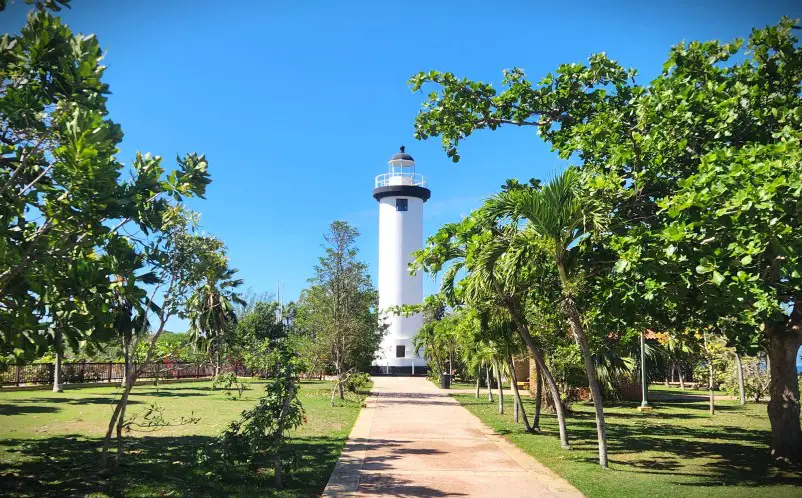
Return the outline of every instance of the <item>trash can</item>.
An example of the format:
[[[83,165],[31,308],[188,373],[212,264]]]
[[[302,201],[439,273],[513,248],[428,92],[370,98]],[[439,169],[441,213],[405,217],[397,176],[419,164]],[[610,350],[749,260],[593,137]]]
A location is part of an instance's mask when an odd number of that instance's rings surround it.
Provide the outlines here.
[[[450,388],[451,380],[451,375],[445,373],[441,373],[440,376],[440,387],[443,389],[448,389]]]

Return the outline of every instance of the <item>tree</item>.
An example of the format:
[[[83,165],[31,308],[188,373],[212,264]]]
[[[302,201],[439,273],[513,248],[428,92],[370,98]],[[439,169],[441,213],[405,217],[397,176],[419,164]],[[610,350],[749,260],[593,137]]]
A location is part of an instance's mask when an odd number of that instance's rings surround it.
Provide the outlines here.
[[[291,328],[286,321],[279,320],[278,310],[281,305],[276,301],[259,301],[254,303],[246,313],[239,318],[232,343],[232,351],[243,360],[245,365],[261,372],[266,376],[273,377],[271,369],[275,363],[274,352],[277,342],[289,336],[291,332]],[[291,347],[298,349],[296,345],[292,343]]]
[[[0,351],[29,359],[53,346],[60,355],[65,345],[74,348],[79,344],[101,344],[113,336],[111,306],[115,276],[109,263],[110,255],[122,248],[122,228],[134,228],[145,235],[159,229],[171,203],[187,196],[202,196],[209,181],[204,157],[190,154],[178,161],[178,169],[166,175],[159,157],[138,154],[128,168],[115,158],[123,135],[120,126],[109,119],[106,104],[109,87],[103,80],[102,50],[95,36],[76,35],[48,10],[58,11],[68,1],[37,1],[20,33],[3,35],[0,47]],[[123,180],[123,172],[131,174]]]
[[[566,428],[564,411],[559,391],[542,352],[542,344],[536,340],[525,314],[527,298],[534,286],[541,283],[536,280],[544,274],[536,271],[526,271],[522,266],[515,264],[497,265],[498,257],[506,251],[497,247],[503,235],[500,229],[492,228],[492,217],[488,217],[486,212],[480,210],[459,223],[452,223],[442,226],[437,233],[428,239],[426,247],[415,254],[414,270],[435,274],[444,269],[441,281],[441,293],[454,304],[465,304],[475,309],[502,308],[509,314],[510,319],[535,360],[545,379],[554,403],[557,416],[561,446],[565,449],[570,448]],[[522,250],[517,252],[517,261],[521,261],[533,253]],[[464,270],[466,275],[458,281],[458,277]],[[511,225],[506,229],[513,231],[517,228]],[[524,249],[532,249],[527,244]],[[489,368],[487,374],[489,388]]]
[[[242,284],[242,280],[233,278],[238,270],[219,265],[210,266],[210,274],[206,275],[203,283],[188,300],[185,314],[190,320],[189,337],[199,348],[211,352],[214,359],[216,377],[219,373],[221,364],[221,352],[225,346],[226,336],[237,322],[237,318],[234,307],[236,303],[246,307],[246,304],[234,290]],[[225,257],[224,249],[221,242],[219,253],[221,257]]]
[[[355,245],[359,232],[345,221],[334,221],[325,235],[324,253],[315,267],[315,276],[310,279],[311,286],[302,292],[297,308],[297,321],[302,333],[311,339],[311,343],[328,361],[337,377],[335,388],[340,398],[344,398],[344,385],[349,375],[358,370],[367,370],[374,359],[385,330],[379,320],[378,307],[378,294],[371,284],[366,265],[357,260],[358,250]]]
[[[218,445],[211,449],[217,453],[219,445],[220,460],[227,466],[244,461],[254,470],[263,463],[272,461],[276,487],[281,488],[283,484],[283,470],[286,466],[282,463],[282,451],[287,441],[289,431],[296,428],[304,422],[304,411],[298,396],[299,385],[298,374],[300,367],[298,356],[286,334],[279,334],[267,339],[270,343],[269,353],[259,361],[273,374],[265,387],[265,395],[260,398],[256,406],[243,412],[240,419],[231,423],[228,428],[218,439]],[[256,305],[254,321],[264,317],[264,307]],[[256,323],[252,323],[254,331],[264,330]],[[290,464],[296,463],[300,460],[292,457]]]
[[[568,265],[572,252],[592,231],[604,226],[606,211],[593,199],[585,198],[580,190],[582,178],[576,169],[568,169],[541,189],[514,189],[497,194],[490,203],[488,209],[494,217],[526,220],[525,236],[530,236],[533,244],[544,247],[556,268],[563,297],[562,304],[568,323],[582,354],[595,409],[599,452],[599,462],[602,467],[608,467],[606,437],[602,396],[598,383],[595,363],[590,348],[583,321],[575,300],[575,289],[579,284],[582,268],[573,269]]]
[[[123,389],[112,413],[104,440],[101,456],[101,466],[106,468],[108,461],[108,452],[113,434],[116,427],[117,447],[115,467],[119,464],[122,453],[122,432],[126,424],[126,411],[130,395],[137,379],[151,361],[159,339],[169,319],[183,311],[191,294],[211,271],[224,271],[228,263],[221,242],[213,237],[195,234],[198,216],[187,212],[180,206],[175,206],[171,210],[162,229],[154,237],[147,251],[149,258],[148,262],[156,276],[157,281],[147,298],[146,305],[136,312],[142,315],[139,337],[147,337],[148,342],[144,359],[137,368],[129,368],[123,383]],[[153,315],[157,324],[149,337],[145,335],[145,328],[149,322],[148,315]]]
[[[514,126],[535,128],[562,158],[581,160],[581,168],[596,175],[594,196],[612,194],[610,229],[597,242],[596,260],[617,259],[613,273],[598,273],[595,288],[605,299],[603,312],[592,314],[601,329],[617,323],[621,328],[680,330],[686,317],[693,317],[695,329],[727,322],[727,339],[743,355],[765,344],[771,361],[772,391],[768,412],[772,427],[772,451],[777,459],[801,460],[802,432],[799,422],[799,394],[794,362],[802,337],[798,258],[799,232],[797,175],[789,172],[797,166],[801,124],[802,52],[793,31],[796,21],[785,18],[775,26],[753,30],[743,54],[743,40],[681,43],[672,48],[662,73],[647,86],[636,83],[636,70],[624,68],[603,54],[591,55],[587,64],[564,64],[535,84],[519,68],[505,71],[501,92],[490,85],[434,71],[416,74],[410,81],[415,92],[431,82],[440,88],[429,95],[415,122],[418,139],[440,136],[448,156],[459,162],[458,144],[477,130]]]

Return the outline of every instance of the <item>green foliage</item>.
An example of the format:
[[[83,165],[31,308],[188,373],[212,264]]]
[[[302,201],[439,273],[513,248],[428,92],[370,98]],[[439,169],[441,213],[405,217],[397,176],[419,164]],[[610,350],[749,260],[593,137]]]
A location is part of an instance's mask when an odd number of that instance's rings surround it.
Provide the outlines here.
[[[799,427],[799,393],[794,360],[802,339],[802,246],[802,178],[799,173],[802,118],[802,50],[793,31],[797,22],[784,17],[777,25],[753,30],[748,40],[679,43],[671,49],[662,73],[647,85],[638,84],[635,70],[623,68],[604,54],[592,55],[586,64],[564,64],[535,84],[519,69],[506,70],[500,88],[435,71],[415,75],[410,81],[413,92],[434,85],[415,121],[418,139],[440,136],[448,156],[459,162],[458,145],[475,131],[510,126],[533,127],[561,158],[574,160],[582,178],[576,200],[590,203],[588,216],[565,216],[577,212],[554,196],[548,202],[539,185],[509,181],[495,202],[508,217],[528,219],[527,230],[556,244],[539,244],[556,258],[562,292],[576,301],[581,320],[573,320],[573,330],[588,329],[591,350],[597,351],[605,333],[616,330],[624,337],[651,327],[671,335],[684,334],[687,342],[699,345],[707,334],[722,334],[743,355],[766,347],[772,362],[771,420],[775,455],[802,460],[802,431]],[[431,252],[427,264],[434,269],[455,257],[471,257],[446,250]],[[480,248],[517,229],[483,235],[473,232]],[[434,242],[439,245],[454,235],[443,229]],[[442,278],[448,287],[457,272],[451,271]],[[560,251],[565,250],[565,273],[560,268]],[[490,262],[503,250],[487,251]],[[566,208],[544,210],[540,204]]]
[[[290,349],[287,339],[276,341],[273,354],[274,364],[271,369],[275,375],[267,383],[264,394],[254,408],[244,411],[240,419],[231,423],[229,427],[220,437],[216,447],[212,451],[220,451],[221,461],[228,465],[244,463],[255,469],[269,462],[273,463],[278,487],[282,486],[282,468],[288,464],[290,469],[299,463],[295,457],[287,459],[282,450],[287,443],[289,431],[301,425],[304,421],[304,411],[298,396],[299,383],[297,377],[298,362],[294,351]]]
[[[349,392],[356,393],[366,392],[370,386],[372,381],[370,375],[364,372],[357,372],[357,373],[350,375],[345,385],[345,387]]]
[[[757,357],[751,357],[747,356],[741,358],[745,392],[747,398],[755,402],[759,402],[767,397],[769,390],[770,374],[764,363]],[[727,394],[735,396],[739,396],[739,390],[737,364],[734,360],[727,363],[725,375],[722,387]]]
[[[385,330],[379,320],[378,305],[378,294],[371,282],[367,270],[367,265],[357,260],[358,250],[355,245],[359,232],[346,222],[336,221],[331,224],[329,232],[325,235],[324,254],[315,267],[315,276],[310,279],[311,286],[303,291],[298,302],[296,324],[306,348],[304,357],[316,363],[311,366],[334,372],[342,378],[349,370],[367,371],[375,357]]]
[[[177,159],[177,170],[166,172],[159,157],[138,154],[127,167],[115,158],[123,135],[120,126],[109,119],[106,105],[109,88],[104,81],[103,52],[95,36],[77,35],[47,10],[57,11],[68,2],[37,1],[20,33],[3,35],[0,44],[0,234],[0,351],[29,359],[53,346],[60,351],[67,346],[75,350],[98,346],[117,334],[120,312],[133,316],[146,305],[146,293],[138,284],[155,284],[149,267],[158,256],[148,239],[168,225],[176,204],[186,197],[202,197],[209,181],[206,158],[193,153]],[[121,235],[123,227],[134,236]]]
[[[248,388],[246,384],[239,382],[237,376],[232,372],[223,372],[214,377],[212,381],[212,389],[216,390],[221,389],[227,396],[231,396],[233,400],[241,397],[244,391]],[[232,394],[233,390],[237,392],[237,397]]]

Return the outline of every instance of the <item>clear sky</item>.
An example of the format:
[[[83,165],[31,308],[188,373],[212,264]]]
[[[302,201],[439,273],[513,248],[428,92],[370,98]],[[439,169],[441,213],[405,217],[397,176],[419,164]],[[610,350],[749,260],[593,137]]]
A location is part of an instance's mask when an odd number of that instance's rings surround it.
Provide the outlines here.
[[[311,274],[327,225],[336,218],[349,221],[361,230],[360,250],[376,282],[378,207],[371,195],[374,175],[385,172],[387,159],[404,143],[431,185],[432,197],[425,207],[425,233],[466,214],[510,177],[546,177],[563,166],[531,129],[477,133],[461,145],[461,162],[454,166],[444,155],[438,140],[417,143],[412,137],[414,117],[425,95],[411,93],[405,81],[417,71],[436,69],[497,83],[504,68],[522,67],[535,81],[562,63],[585,61],[590,54],[603,51],[625,65],[639,69],[641,83],[658,74],[670,46],[682,40],[746,37],[752,27],[776,23],[783,14],[802,18],[802,3],[778,0],[752,1],[492,1],[353,1],[349,2],[283,1],[73,0],[73,7],[61,15],[76,32],[96,33],[107,54],[111,117],[122,125],[125,135],[120,158],[129,162],[138,149],[171,158],[192,151],[207,154],[213,179],[206,200],[190,204],[202,213],[203,228],[226,241],[233,264],[254,291],[275,290],[277,280],[284,280],[287,299],[295,299]],[[19,30],[28,6],[19,0],[0,16],[2,32]],[[434,283],[426,281],[426,293],[435,289]]]

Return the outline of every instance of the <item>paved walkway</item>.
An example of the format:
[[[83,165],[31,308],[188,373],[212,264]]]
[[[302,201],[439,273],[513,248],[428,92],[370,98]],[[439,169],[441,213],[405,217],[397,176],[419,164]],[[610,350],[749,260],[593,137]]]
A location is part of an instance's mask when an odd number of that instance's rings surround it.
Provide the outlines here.
[[[372,394],[363,408],[323,495],[327,497],[379,496],[410,497],[424,496],[431,497],[459,496],[507,497],[582,496],[573,486],[491,430],[456,401],[423,378],[397,377],[376,377]]]

